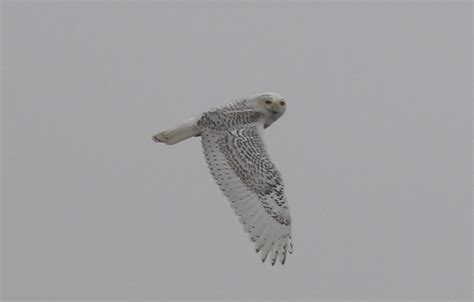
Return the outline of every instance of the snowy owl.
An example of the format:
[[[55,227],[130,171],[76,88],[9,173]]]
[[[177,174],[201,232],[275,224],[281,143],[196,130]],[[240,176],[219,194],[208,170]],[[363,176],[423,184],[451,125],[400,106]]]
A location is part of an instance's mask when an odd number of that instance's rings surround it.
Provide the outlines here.
[[[230,104],[211,110],[173,128],[159,133],[153,136],[153,141],[172,145],[178,143],[188,138],[200,136],[205,157],[211,173],[220,188],[228,198],[234,211],[243,225],[244,231],[249,233],[251,241],[255,243],[256,252],[260,254],[263,263],[270,254],[271,264],[275,264],[278,258],[281,264],[285,263],[287,253],[292,253],[291,220],[281,175],[270,159],[265,147],[263,139],[263,130],[271,125],[285,113],[287,105],[285,99],[276,93],[264,93],[236,101]]]

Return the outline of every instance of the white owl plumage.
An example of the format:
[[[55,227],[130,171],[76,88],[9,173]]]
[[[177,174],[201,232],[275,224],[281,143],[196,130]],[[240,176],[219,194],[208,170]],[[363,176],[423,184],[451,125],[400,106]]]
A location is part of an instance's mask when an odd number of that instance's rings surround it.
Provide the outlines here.
[[[251,241],[255,243],[256,252],[260,254],[263,263],[269,255],[273,266],[279,258],[280,263],[285,264],[287,253],[292,253],[291,220],[281,175],[270,159],[265,147],[263,139],[263,130],[268,127],[286,112],[286,99],[275,93],[263,93],[208,111],[174,128],[159,133],[152,137],[154,141],[172,145],[194,136],[200,136],[205,157],[211,173],[220,188],[228,198],[245,231],[249,233]]]

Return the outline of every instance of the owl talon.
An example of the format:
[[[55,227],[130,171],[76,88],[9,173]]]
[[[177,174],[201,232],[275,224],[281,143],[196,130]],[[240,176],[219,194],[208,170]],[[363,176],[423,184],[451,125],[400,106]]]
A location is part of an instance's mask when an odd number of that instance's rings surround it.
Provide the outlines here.
[[[159,143],[163,141],[159,139],[157,135],[155,135],[154,137],[153,135],[153,140],[155,143]]]

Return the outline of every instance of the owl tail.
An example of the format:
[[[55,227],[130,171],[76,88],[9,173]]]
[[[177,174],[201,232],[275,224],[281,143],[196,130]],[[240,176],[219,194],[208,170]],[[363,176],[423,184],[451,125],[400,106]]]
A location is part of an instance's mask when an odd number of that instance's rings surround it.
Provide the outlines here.
[[[200,135],[200,131],[197,125],[198,118],[194,118],[182,124],[181,124],[174,128],[172,128],[162,132],[160,132],[153,136],[153,141],[158,142],[164,143],[169,145],[173,145],[191,137]]]

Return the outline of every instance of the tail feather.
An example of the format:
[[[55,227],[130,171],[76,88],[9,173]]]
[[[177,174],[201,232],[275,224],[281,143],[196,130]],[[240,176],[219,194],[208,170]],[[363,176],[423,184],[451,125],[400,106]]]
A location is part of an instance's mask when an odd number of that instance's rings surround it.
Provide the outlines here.
[[[164,143],[170,145],[176,144],[184,140],[194,136],[199,136],[200,132],[197,126],[197,118],[194,118],[189,121],[177,126],[177,127],[169,129],[165,131],[160,132],[153,136],[153,140],[158,143],[159,142]]]

